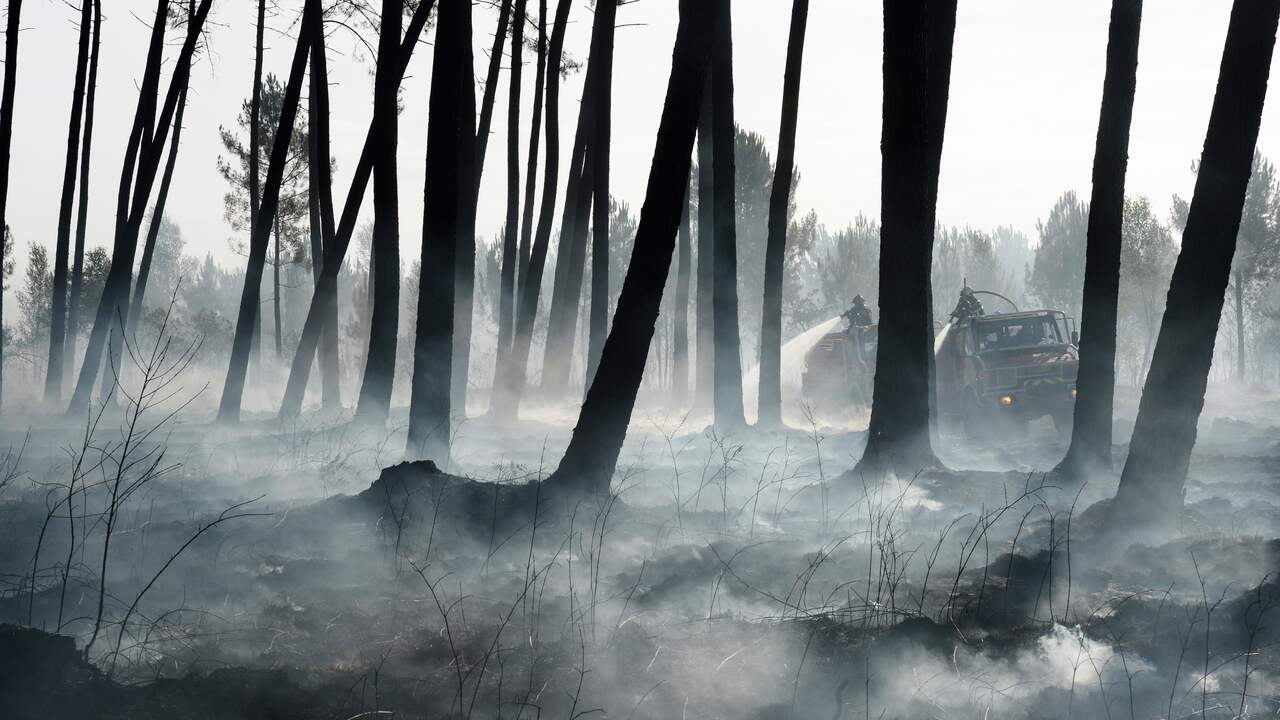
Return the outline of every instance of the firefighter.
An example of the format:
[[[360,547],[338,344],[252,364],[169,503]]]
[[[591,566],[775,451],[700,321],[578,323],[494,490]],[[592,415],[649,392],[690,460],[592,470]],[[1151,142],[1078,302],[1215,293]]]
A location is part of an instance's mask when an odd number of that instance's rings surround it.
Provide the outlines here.
[[[865,306],[864,298],[858,293],[853,299],[851,308],[841,315],[848,323],[848,328],[850,329],[856,326],[869,326],[873,324],[872,316],[869,310]]]
[[[959,301],[951,314],[952,319],[956,321],[962,321],[969,318],[981,316],[985,314],[983,306],[972,289],[966,286],[961,289]]]

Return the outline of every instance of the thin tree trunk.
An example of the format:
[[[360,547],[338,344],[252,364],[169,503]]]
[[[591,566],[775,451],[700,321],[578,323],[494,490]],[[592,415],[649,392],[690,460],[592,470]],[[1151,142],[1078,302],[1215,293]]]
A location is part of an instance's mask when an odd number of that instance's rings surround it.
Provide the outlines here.
[[[615,24],[617,4],[616,0],[601,0],[595,9],[601,25],[601,36],[598,48],[600,65],[594,92],[596,107],[591,155],[593,166],[592,268],[591,297],[585,387],[589,387],[595,375],[608,330],[609,316],[609,236],[610,190],[609,176],[611,132],[612,74],[613,62]]]
[[[10,152],[13,122],[21,7],[21,0],[9,0],[6,34],[5,63],[3,87],[0,91],[0,258],[4,258],[4,246],[9,241],[7,219],[7,194],[9,182]],[[0,331],[0,401],[3,397],[3,333]],[[0,317],[3,317],[3,273],[0,267]]]
[[[45,403],[58,401],[61,397],[67,312],[66,303],[72,215],[75,196],[80,133],[92,24],[92,0],[82,0],[77,58],[74,79],[71,112],[69,121],[62,190],[58,219],[53,280],[53,295],[51,304],[50,337],[44,393]]]
[[[943,129],[936,121],[945,118],[945,79],[949,76],[950,34],[932,31],[948,11],[954,24],[954,2],[932,3],[925,0],[885,0],[883,129],[882,134],[882,217],[880,275],[880,331],[867,446],[855,472],[892,469],[905,474],[937,462],[930,443],[930,379],[932,344],[930,281],[938,166],[933,157],[940,157]],[[943,78],[931,70],[941,57],[946,59]],[[938,3],[947,9],[939,14]],[[940,42],[947,47],[930,48]]]
[[[142,312],[143,304],[154,254],[171,184],[180,142],[183,117],[187,98],[188,88],[184,87],[180,95],[175,115],[170,147],[156,202],[152,211],[131,303],[130,314],[130,327],[135,326]]]
[[[496,358],[498,365],[503,362],[502,356],[509,352],[514,319],[514,300],[516,267],[519,262],[518,256],[520,208],[519,127],[523,33],[527,0],[517,0],[512,34],[511,71],[509,86],[507,137],[507,207],[502,250]]]
[[[674,326],[672,373],[672,401],[681,407],[687,407],[686,401],[689,389],[688,348],[688,331],[691,251],[690,192],[691,180],[686,176],[678,238],[678,270],[675,299],[673,304]]]
[[[1113,410],[1125,177],[1138,62],[1142,0],[1113,0],[1103,92],[1093,171],[1093,191],[1090,199],[1081,328],[1081,350],[1071,444],[1057,471],[1078,479],[1093,469],[1111,471]]]
[[[571,5],[571,0],[559,0],[549,44],[546,78],[546,147],[543,192],[536,235],[530,249],[529,269],[519,299],[513,344],[508,366],[501,372],[500,390],[491,406],[491,412],[501,417],[515,417],[525,390],[527,367],[543,274],[552,227],[557,187],[559,139],[558,105],[561,61],[565,31]]]
[[[355,229],[363,199],[373,170],[378,126],[375,118],[370,124],[361,152],[353,172],[353,177],[336,230],[333,245],[326,247],[321,274],[302,329],[298,347],[294,354],[279,415],[283,419],[296,417],[300,412],[312,366],[325,324],[333,317],[336,325],[337,279]],[[425,0],[419,4],[412,17],[398,51],[398,83],[402,80],[412,54],[433,7],[432,0]],[[312,34],[318,36],[324,31],[321,25]],[[322,18],[316,18],[315,23],[322,23]]]
[[[693,406],[698,411],[709,410],[712,404],[714,369],[713,355],[714,333],[712,314],[715,224],[714,211],[714,145],[712,135],[712,74],[709,69],[704,82],[697,137],[698,168],[697,177],[698,215],[697,230],[696,306],[695,310],[696,338],[695,396]]]
[[[669,270],[687,184],[681,180],[688,177],[706,69],[711,57],[716,14],[722,11],[725,3],[682,0],[671,72],[631,261],[620,295],[612,329],[604,345],[597,373],[587,392],[573,435],[559,466],[547,481],[550,489],[572,493],[607,493],[643,376]]]
[[[267,173],[257,220],[252,226],[245,282],[242,290],[228,370],[219,407],[218,418],[219,422],[238,422],[249,357],[251,334],[260,314],[259,301],[262,277],[273,224],[277,213],[284,168],[289,152],[314,25],[307,16],[321,13],[320,0],[307,0],[303,9],[303,17],[282,104],[279,122],[272,143]]]
[[[117,217],[111,269],[106,278],[79,376],[69,407],[69,413],[81,413],[87,409],[108,331],[126,320],[133,265],[142,221],[181,90],[188,81],[193,54],[212,0],[202,0],[188,24],[187,36],[174,64],[172,76],[158,122],[155,118],[156,97],[167,6],[166,0],[159,0],[153,34],[132,131],[127,145],[117,201]],[[158,127],[158,135],[141,142],[147,126]]]
[[[530,247],[533,230],[535,195],[537,184],[537,163],[539,152],[539,143],[543,106],[543,98],[546,66],[547,42],[545,17],[547,7],[546,0],[540,0],[535,83],[526,174],[524,202],[519,249],[519,262],[513,302],[513,312],[518,318],[519,310],[518,304],[523,294],[530,263]],[[511,341],[514,342],[514,328]]]
[[[101,37],[101,0],[93,0],[94,15],[91,53],[84,111],[84,126],[80,157],[80,171],[75,246],[71,274],[67,330],[65,336],[64,362],[61,371],[64,375],[70,373],[74,366],[80,319],[84,250],[87,225],[89,178],[99,50]]]
[[[276,356],[278,360],[283,360],[283,348],[281,332],[281,300],[280,296],[281,284],[280,218],[279,212],[277,212],[273,222],[273,247],[274,259],[272,264],[273,278],[273,328]]]
[[[423,236],[413,374],[406,455],[411,459],[431,459],[443,468],[448,465],[451,411],[450,396],[455,293],[457,236],[471,200],[474,171],[474,82],[472,78],[471,19],[471,0],[440,0],[429,106]]]
[[[1280,11],[1280,0],[1234,2],[1231,14],[1214,102],[1181,248],[1170,283],[1166,307],[1144,389],[1117,495],[1110,507],[1110,526],[1117,530],[1143,524],[1173,525],[1180,509],[1190,455],[1196,439],[1196,426],[1201,412],[1234,251],[1265,98]]]
[[[374,96],[374,117],[378,128],[373,171],[374,193],[374,220],[372,254],[374,301],[364,375],[356,411],[356,417],[373,424],[383,424],[389,415],[397,347],[400,275],[397,168],[398,102],[399,79],[395,75],[398,44],[401,34],[401,1],[383,0]]]
[[[712,309],[713,347],[713,399],[714,423],[720,430],[735,430],[745,426],[742,392],[742,378],[737,287],[735,144],[736,125],[734,119],[731,0],[717,0],[720,4],[712,63],[712,123],[714,191],[713,209],[715,230],[713,249]]]
[[[260,169],[260,162],[259,158],[261,145],[260,130],[260,117],[263,71],[265,14],[266,0],[259,0],[256,25],[254,73],[250,102],[249,156],[249,184],[250,228],[254,227],[261,206]],[[255,364],[261,364],[261,313],[255,315],[252,351]]]
[[[764,428],[776,427],[782,424],[781,401],[781,357],[783,269],[785,261],[789,202],[793,178],[795,140],[797,129],[799,92],[808,7],[808,0],[794,0],[792,11],[783,84],[782,115],[780,123],[779,149],[771,189],[765,262],[759,365],[759,378],[757,423]]]
[[[333,245],[335,231],[332,189],[329,93],[328,88],[326,44],[323,33],[313,34],[309,102],[309,169],[308,188],[313,280],[317,292],[321,283],[322,269],[327,249]],[[320,361],[322,380],[321,408],[330,412],[341,407],[340,391],[338,337],[338,303],[334,294],[325,305],[320,348]]]

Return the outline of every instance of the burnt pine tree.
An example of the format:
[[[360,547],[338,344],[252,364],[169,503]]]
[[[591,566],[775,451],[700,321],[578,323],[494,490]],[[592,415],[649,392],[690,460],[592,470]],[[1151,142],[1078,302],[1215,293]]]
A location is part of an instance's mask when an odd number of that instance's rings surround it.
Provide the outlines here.
[[[727,3],[682,0],[670,76],[634,248],[618,302],[613,326],[605,343],[595,378],[589,387],[570,442],[557,470],[547,480],[548,487],[560,493],[607,493],[625,436],[645,367],[670,266],[684,200],[705,77],[712,50],[716,17]]]
[[[1183,491],[1211,363],[1264,104],[1280,12],[1280,0],[1238,1],[1233,4],[1220,69],[1218,83],[1181,247],[1170,283],[1165,311],[1143,391],[1128,454],[1116,497],[1109,507],[1109,526],[1117,531],[1147,524],[1168,525],[1175,522],[1182,504]]]
[[[549,41],[546,75],[545,150],[544,182],[537,227],[531,247],[527,274],[521,286],[514,335],[507,365],[495,381],[496,386],[490,412],[502,418],[515,418],[526,388],[528,363],[543,274],[554,217],[558,176],[559,150],[559,122],[558,111],[561,64],[565,31],[572,0],[559,0]]]
[[[396,75],[396,63],[401,32],[402,4],[399,0],[383,0],[374,93],[374,120],[376,125],[373,172],[374,194],[374,215],[372,257],[373,306],[364,374],[356,410],[356,417],[374,424],[383,424],[389,413],[394,374],[398,332],[400,273],[397,165],[399,79]]]
[[[76,62],[64,168],[64,172],[57,227],[50,325],[50,339],[44,396],[46,403],[60,400],[64,365],[63,352],[65,346],[67,286],[72,216],[74,209],[82,115],[92,27],[92,0],[82,0]]]
[[[501,268],[498,315],[497,362],[502,363],[502,357],[509,349],[514,319],[514,297],[518,257],[520,205],[519,130],[523,33],[528,0],[517,0],[512,28],[511,71],[509,86],[507,124],[507,201],[501,260]]]
[[[118,193],[111,268],[104,282],[84,358],[69,406],[69,413],[80,413],[87,410],[108,332],[122,332],[121,322],[126,321],[133,263],[136,255],[141,225],[182,88],[186,86],[199,37],[211,6],[211,0],[202,0],[188,21],[186,38],[174,62],[170,82],[158,120],[155,114],[157,102],[165,23],[168,7],[167,0],[159,0],[136,110],[127,144]]]
[[[373,171],[376,145],[377,117],[371,121],[359,158],[353,170],[353,175],[331,246],[326,247],[319,281],[312,298],[293,359],[279,415],[282,419],[295,417],[300,413],[312,365],[331,306],[337,306],[337,278],[354,232],[365,193]],[[431,0],[423,0],[414,11],[398,51],[397,84],[402,78],[433,7]]]
[[[308,103],[308,205],[313,279],[315,286],[319,288],[326,251],[334,242],[335,224],[332,190],[330,111],[325,37],[321,28],[313,33],[310,63],[310,79]],[[336,296],[331,296],[325,304],[319,351],[322,382],[321,406],[323,410],[332,411],[340,408],[338,330],[338,306]],[[317,17],[315,22],[323,22],[323,17]]]
[[[708,67],[699,119],[697,142],[698,165],[697,172],[697,197],[698,201],[697,238],[696,296],[695,304],[696,341],[695,397],[692,406],[700,411],[710,408],[712,400],[713,372],[713,349],[714,339],[712,313],[713,266],[715,229],[714,219],[714,148],[712,136],[712,110],[711,71]]]
[[[290,148],[311,41],[315,25],[308,15],[321,13],[320,0],[307,0],[286,86],[279,122],[274,137],[258,213],[252,225],[244,287],[241,295],[228,369],[219,405],[218,418],[219,422],[238,422],[239,418],[252,337],[258,319],[260,290],[272,228],[278,206],[285,165]]]
[[[781,354],[783,266],[785,260],[788,204],[793,178],[795,141],[797,129],[799,92],[808,8],[808,0],[794,0],[792,10],[783,83],[782,112],[780,124],[779,147],[770,198],[765,259],[762,318],[759,361],[758,424],[766,428],[781,426]]]
[[[182,121],[187,99],[188,87],[184,86],[180,93],[170,140],[170,146],[157,197],[152,212],[131,300],[129,316],[130,327],[135,326],[141,314],[160,227],[163,219],[171,184],[181,137]]]
[[[1092,193],[1089,206],[1080,345],[1081,349],[1071,444],[1057,470],[1066,477],[1077,478],[1093,469],[1110,470],[1112,458],[1112,422],[1115,375],[1115,364],[1125,179],[1132,111],[1136,86],[1142,0],[1113,0],[1099,126],[1096,143]]]
[[[76,351],[84,267],[84,250],[87,228],[89,176],[97,78],[98,58],[101,36],[101,0],[93,0],[93,20],[92,43],[84,108],[83,133],[80,152],[80,170],[75,242],[71,270],[68,319],[64,336],[63,367],[58,371],[64,373],[70,372]]]
[[[719,4],[712,57],[712,125],[714,190],[713,195],[714,226],[712,295],[713,363],[713,418],[715,426],[726,431],[745,427],[743,399],[737,288],[736,205],[734,148],[735,134],[732,64],[731,0],[716,0]]]
[[[261,103],[263,88],[264,37],[266,0],[258,0],[257,16],[255,36],[255,56],[250,103],[249,168],[250,227],[252,228],[256,222],[261,202],[260,173],[261,131]],[[260,313],[255,316],[255,324],[253,330],[252,351],[256,363],[260,362],[262,329]]]
[[[599,358],[608,331],[609,313],[609,175],[611,132],[611,99],[615,25],[617,0],[600,0],[595,9],[601,25],[601,35],[598,48],[600,65],[594,90],[596,108],[591,146],[593,198],[592,233],[591,254],[592,262],[590,310],[585,387],[589,387],[598,366]]]
[[[689,390],[689,355],[688,310],[690,283],[691,244],[690,197],[689,197],[691,182],[687,177],[685,183],[685,192],[682,204],[677,247],[677,272],[676,295],[674,305],[672,376],[672,403],[677,407],[684,403]]]
[[[472,78],[471,21],[471,0],[440,0],[430,93],[424,202],[424,223],[411,397],[406,455],[411,459],[431,459],[443,468],[449,461],[451,346],[453,342],[457,235],[471,197],[474,167],[474,82]]]
[[[6,32],[5,66],[2,91],[0,89],[0,259],[4,258],[4,243],[8,241],[6,215],[14,102],[17,66],[18,43],[20,28],[21,0],[11,0],[9,4]],[[0,318],[3,310],[3,272],[0,270]],[[0,401],[3,397],[3,368],[0,362]],[[0,331],[0,358],[3,358],[3,333]]]
[[[538,35],[536,46],[536,65],[532,114],[526,172],[520,239],[518,250],[519,257],[513,303],[513,314],[518,317],[518,306],[528,274],[531,242],[534,222],[534,209],[537,180],[537,165],[542,117],[547,51],[546,21],[547,0],[539,0]],[[512,341],[514,341],[514,321],[513,317]]]
[[[884,90],[882,128],[882,183],[880,279],[880,333],[867,446],[855,472],[894,470],[906,473],[936,463],[929,435],[929,374],[932,349],[929,298],[934,212],[940,154],[943,130],[937,118],[945,119],[945,79],[949,78],[951,34],[935,30],[948,13],[954,28],[955,2],[920,0],[885,0],[884,5]]]

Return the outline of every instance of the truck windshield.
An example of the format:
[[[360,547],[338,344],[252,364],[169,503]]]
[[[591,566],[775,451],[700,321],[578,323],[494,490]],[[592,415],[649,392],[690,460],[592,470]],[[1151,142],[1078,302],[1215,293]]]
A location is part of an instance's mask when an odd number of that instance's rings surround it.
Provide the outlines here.
[[[1025,318],[995,319],[976,322],[974,326],[975,337],[979,352],[1059,344],[1065,342],[1061,334],[1059,326],[1050,315]]]

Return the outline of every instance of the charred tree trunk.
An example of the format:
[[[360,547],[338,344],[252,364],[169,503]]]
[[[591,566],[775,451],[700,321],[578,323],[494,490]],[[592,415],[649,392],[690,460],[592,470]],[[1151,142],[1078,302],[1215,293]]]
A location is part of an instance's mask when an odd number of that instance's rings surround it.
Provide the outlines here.
[[[186,38],[174,64],[170,82],[158,122],[155,115],[165,21],[168,5],[167,0],[159,0],[138,105],[126,150],[117,199],[117,215],[111,270],[105,279],[103,291],[75,389],[69,405],[69,413],[80,413],[87,409],[108,331],[126,321],[133,263],[136,253],[141,224],[182,88],[186,86],[197,42],[212,1],[202,0],[188,24]],[[151,126],[158,130],[153,138],[147,130]]]
[[[326,248],[320,277],[302,329],[298,347],[294,355],[279,415],[282,419],[296,417],[301,409],[312,365],[321,337],[323,328],[329,317],[329,308],[334,308],[336,326],[337,279],[356,226],[360,209],[373,170],[376,151],[378,125],[376,117],[370,123],[362,149],[353,172],[353,177],[336,230],[332,246]],[[402,78],[433,6],[432,0],[423,0],[415,10],[398,51],[397,85]],[[319,26],[312,34],[317,36],[324,31]],[[314,22],[322,23],[318,17]]]
[[[376,125],[373,174],[374,192],[374,218],[372,252],[374,302],[370,322],[370,332],[364,375],[355,415],[362,420],[377,425],[384,423],[389,414],[397,347],[400,276],[397,165],[398,107],[399,78],[395,74],[401,28],[401,0],[383,0],[374,96],[374,117]]]
[[[1076,480],[1093,469],[1111,471],[1115,363],[1125,178],[1132,113],[1136,84],[1142,0],[1114,0],[1111,14],[1106,67],[1093,173],[1093,186],[1089,209],[1086,260],[1081,326],[1081,349],[1071,444],[1057,471]]]
[[[735,151],[736,128],[733,107],[732,44],[730,0],[717,0],[719,4],[712,62],[712,122],[714,190],[714,226],[712,301],[713,353],[713,395],[714,425],[723,430],[736,430],[745,426],[743,403],[737,284]]]
[[[283,360],[283,352],[281,318],[281,299],[280,295],[281,283],[280,215],[278,211],[274,220],[273,237],[273,252],[274,258],[272,263],[273,285],[273,295],[272,299],[273,311],[273,332],[276,356],[278,360]]]
[[[317,291],[321,283],[322,269],[327,249],[333,245],[335,232],[330,155],[330,118],[326,46],[323,33],[313,34],[308,111],[309,160],[308,195],[313,281]],[[333,411],[341,407],[339,376],[338,325],[337,296],[331,296],[325,305],[320,344],[320,361],[322,380],[322,410]]]
[[[10,152],[13,122],[13,114],[17,67],[18,43],[20,27],[21,0],[9,0],[6,35],[5,66],[2,91],[0,89],[0,259],[4,256],[4,244],[9,241],[7,230],[7,194],[9,182]],[[3,338],[0,336],[0,401],[3,396]],[[0,270],[0,318],[3,310],[3,272]]]
[[[63,181],[57,228],[50,325],[50,338],[44,395],[45,403],[55,402],[61,397],[67,312],[66,308],[71,227],[75,196],[80,132],[92,26],[92,0],[82,0],[78,46],[71,111],[68,129]]]
[[[938,172],[945,113],[945,80],[949,78],[950,33],[936,31],[948,14],[953,28],[955,2],[886,0],[884,4],[884,87],[882,145],[882,212],[880,275],[880,333],[867,446],[855,472],[895,470],[905,474],[936,463],[930,440],[929,405],[932,338],[930,296],[932,243]],[[946,69],[936,67],[944,57]]]
[[[1257,2],[1238,1],[1233,4],[1215,97],[1180,252],[1173,272],[1166,307],[1144,389],[1117,495],[1110,507],[1110,527],[1117,530],[1145,524],[1167,525],[1175,522],[1182,503],[1183,489],[1205,392],[1228,281],[1266,93],[1280,11],[1280,0]]]
[[[60,373],[70,373],[74,365],[79,328],[83,273],[84,250],[87,226],[89,178],[99,50],[101,37],[101,0],[93,0],[94,11],[91,52],[84,110],[84,126],[80,154],[80,168],[75,247],[71,271],[69,304],[63,356],[64,361]]]
[[[523,32],[527,4],[527,0],[517,0],[512,34],[511,69],[509,87],[507,141],[507,202],[501,263],[500,292],[498,312],[497,363],[503,363],[502,356],[509,352],[514,316],[514,298],[520,226],[519,126]]]
[[[644,371],[675,244],[685,186],[683,179],[688,177],[706,69],[712,53],[714,25],[725,4],[691,0],[682,0],[671,73],[633,253],[621,293],[612,329],[604,345],[596,376],[589,388],[571,440],[558,468],[548,480],[548,487],[571,493],[607,493]]]
[[[251,335],[260,315],[259,301],[261,285],[271,233],[277,212],[285,164],[290,147],[310,45],[316,23],[309,17],[321,12],[319,0],[307,0],[303,10],[303,18],[285,90],[279,122],[272,144],[260,208],[252,227],[245,281],[241,297],[227,375],[219,405],[218,418],[219,422],[238,422],[249,358]]]
[[[142,312],[144,299],[161,223],[163,219],[181,139],[182,122],[189,88],[184,86],[179,97],[177,109],[175,114],[170,147],[157,196],[156,202],[152,211],[131,303],[129,315],[131,327],[135,326]]]
[[[471,0],[440,0],[430,96],[424,207],[424,223],[413,374],[406,455],[412,459],[433,459],[441,468],[448,465],[451,416],[450,380],[454,321],[457,237],[471,198],[474,167],[474,83],[472,78],[471,21]]]
[[[585,386],[589,387],[596,372],[608,330],[609,316],[609,236],[610,194],[609,177],[611,130],[612,71],[617,0],[600,0],[595,10],[601,26],[601,35],[598,47],[599,67],[594,94],[596,107],[591,155],[593,172],[592,259],[591,297]]]
[[[533,234],[535,193],[537,184],[537,169],[546,66],[547,42],[545,17],[547,9],[546,0],[539,0],[539,15],[535,83],[526,174],[524,199],[516,283],[513,299],[513,313],[516,318],[519,314],[519,303],[523,295],[529,268],[531,239]],[[514,322],[511,341],[514,342]],[[495,388],[499,383],[495,377]]]
[[[782,424],[781,402],[781,368],[782,294],[789,202],[793,178],[795,138],[797,130],[799,90],[809,0],[794,0],[793,4],[783,84],[782,115],[780,126],[779,147],[770,199],[766,250],[759,360],[758,425],[766,428],[777,427]]]
[[[697,139],[698,166],[697,179],[698,214],[696,286],[696,347],[695,394],[693,405],[696,410],[709,409],[712,403],[714,339],[712,312],[715,225],[714,220],[714,147],[712,135],[712,72],[708,69],[700,112]]]
[[[543,191],[536,234],[531,246],[528,272],[521,288],[513,343],[507,367],[503,370],[491,411],[500,417],[515,417],[526,388],[528,359],[531,350],[533,327],[537,311],[543,274],[550,238],[556,201],[559,143],[558,105],[561,62],[565,30],[571,5],[570,0],[559,0],[549,44],[546,77],[546,150]]]
[[[678,269],[674,307],[674,325],[672,373],[672,401],[679,406],[683,406],[687,398],[689,388],[688,337],[688,311],[690,283],[691,243],[690,202],[690,179],[686,177],[677,244]]]
[[[261,205],[260,170],[259,154],[261,145],[260,130],[260,120],[264,51],[265,8],[267,0],[258,0],[256,28],[254,72],[250,104],[249,155],[249,182],[250,228],[254,227]],[[255,363],[261,363],[261,317],[259,312],[255,317],[253,333],[252,352]]]

